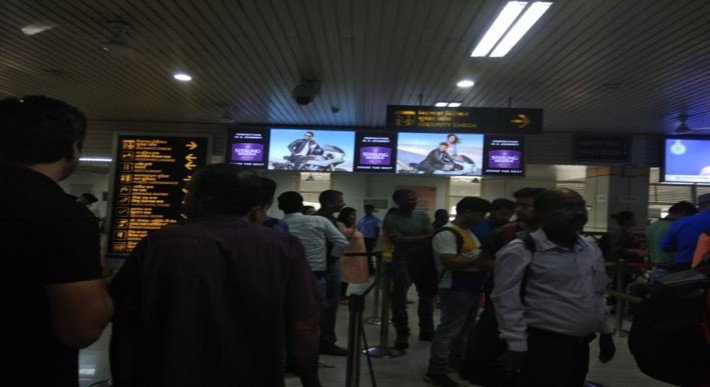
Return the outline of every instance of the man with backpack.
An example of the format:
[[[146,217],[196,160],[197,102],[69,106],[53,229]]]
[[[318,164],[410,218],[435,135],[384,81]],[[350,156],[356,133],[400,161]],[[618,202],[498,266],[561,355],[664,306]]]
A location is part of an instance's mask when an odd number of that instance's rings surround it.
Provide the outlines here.
[[[589,344],[595,337],[595,333],[601,333],[599,358],[603,363],[613,359],[615,349],[607,319],[608,314],[603,295],[608,279],[605,275],[602,256],[597,246],[586,242],[578,233],[587,221],[586,203],[577,192],[567,189],[550,189],[535,199],[534,207],[542,222],[541,228],[527,235],[530,242],[519,239],[513,240],[497,254],[494,273],[496,280],[492,295],[501,337],[506,341],[508,348],[499,361],[518,375],[518,386],[583,386],[588,369]]]
[[[433,257],[439,276],[439,297],[441,312],[440,322],[433,335],[430,353],[429,365],[425,379],[435,385],[447,387],[459,385],[447,376],[450,358],[454,366],[461,362],[467,336],[476,319],[481,289],[486,276],[481,276],[476,266],[480,249],[480,243],[470,228],[482,221],[490,208],[490,204],[487,200],[475,197],[466,197],[457,202],[455,219],[442,227],[434,236],[432,240]]]

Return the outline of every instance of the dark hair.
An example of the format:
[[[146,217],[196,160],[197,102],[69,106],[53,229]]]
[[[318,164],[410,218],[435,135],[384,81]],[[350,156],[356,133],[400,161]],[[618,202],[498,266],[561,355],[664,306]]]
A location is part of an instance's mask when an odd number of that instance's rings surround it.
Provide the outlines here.
[[[477,197],[464,197],[457,203],[456,208],[457,214],[460,214],[466,211],[482,212],[486,212],[490,211],[491,203],[487,200]]]
[[[190,218],[197,218],[214,214],[245,215],[256,206],[264,204],[262,185],[262,179],[252,170],[239,170],[236,166],[225,163],[207,165],[199,168],[193,175],[188,187],[188,193],[185,199],[185,211]]]
[[[446,135],[447,139],[447,141],[449,137],[454,136],[456,138],[453,144],[457,144],[461,142],[460,141],[459,136],[454,133],[450,133]]]
[[[633,212],[629,211],[621,211],[616,214],[612,214],[611,217],[612,219],[616,220],[617,224],[621,225],[625,222],[631,219],[635,216]]]
[[[693,203],[686,201],[681,201],[676,203],[669,208],[669,213],[677,213],[689,215],[693,215],[697,213],[697,207]]]
[[[278,202],[278,208],[287,214],[298,212],[303,208],[303,199],[302,195],[297,192],[293,191],[287,191],[278,196],[277,200]]]
[[[326,190],[322,192],[321,192],[318,199],[321,206],[324,206],[325,204],[334,202],[337,198],[343,195],[344,194],[340,191],[334,190]]]
[[[442,142],[438,145],[441,146],[443,145],[448,147],[449,146],[448,142]]]
[[[434,214],[435,221],[441,218],[441,220],[442,220],[446,219],[448,222],[449,216],[449,214],[447,210],[445,209],[437,209]]]
[[[497,198],[499,199],[495,199],[491,202],[491,206],[490,211],[494,211],[502,208],[506,208],[512,210],[516,209],[516,203],[511,200],[503,198]]]
[[[396,203],[400,200],[406,198],[406,196],[410,194],[415,192],[409,189],[401,188],[403,189],[398,189],[393,193],[392,198],[395,203]]]
[[[262,192],[262,196],[260,198],[261,203],[259,204],[269,207],[273,204],[274,196],[277,186],[275,181],[269,178],[261,177]]]
[[[516,198],[535,198],[537,197],[546,191],[546,189],[544,188],[525,187],[525,188],[518,189],[518,190],[513,193],[513,197]]]
[[[344,207],[339,213],[337,220],[338,221],[344,224],[349,227],[353,225],[348,218],[351,214],[356,213],[355,209],[351,207]]]
[[[311,205],[302,206],[302,207],[300,211],[301,213],[306,214],[307,211],[310,210],[315,210],[315,207]]]
[[[78,142],[78,147],[81,151],[86,132],[87,121],[83,113],[76,108],[60,100],[37,95],[29,95],[21,99],[9,98],[0,101],[0,161],[25,164],[52,163],[72,154],[73,145]]]
[[[373,210],[375,209],[374,205],[370,204],[365,204],[363,208],[366,209],[373,209]]]
[[[314,137],[314,133],[311,131],[307,131],[303,134],[310,134],[311,137]]]

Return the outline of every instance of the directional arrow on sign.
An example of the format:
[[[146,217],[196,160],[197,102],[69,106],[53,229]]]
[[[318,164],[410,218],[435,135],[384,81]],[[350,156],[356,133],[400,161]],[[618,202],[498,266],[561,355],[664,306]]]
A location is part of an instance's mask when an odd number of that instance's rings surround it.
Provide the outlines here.
[[[193,170],[197,165],[195,164],[191,161],[190,161],[184,165],[186,169],[191,170]]]
[[[196,142],[192,141],[191,141],[190,142],[186,144],[186,147],[191,150],[197,149],[198,145]]]
[[[196,160],[198,158],[193,154],[189,154],[185,156],[185,160],[189,161],[191,162]]]
[[[512,119],[510,122],[518,125],[518,128],[524,128],[528,126],[531,122],[531,121],[527,115],[523,114],[517,114],[516,118]]]

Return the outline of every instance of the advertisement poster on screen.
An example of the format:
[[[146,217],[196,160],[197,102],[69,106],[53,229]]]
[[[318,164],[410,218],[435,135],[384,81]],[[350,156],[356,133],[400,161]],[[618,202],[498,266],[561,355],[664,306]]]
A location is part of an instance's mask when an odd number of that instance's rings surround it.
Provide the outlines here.
[[[663,180],[667,182],[705,184],[710,184],[710,151],[710,138],[695,139],[683,138],[666,138],[664,141],[664,149]]]
[[[486,136],[484,146],[483,169],[483,175],[524,176],[524,149],[522,137],[500,136]]]
[[[356,132],[355,159],[355,165],[354,170],[357,172],[387,172],[391,173],[395,171],[396,160],[395,157],[397,148],[396,143],[396,134],[391,132]]]
[[[230,131],[227,145],[229,154],[227,162],[237,166],[253,169],[266,169],[268,142],[268,130],[264,129],[237,129]]]
[[[483,156],[483,134],[437,133],[424,133],[402,132],[398,134],[397,147],[397,160],[396,172],[404,174],[427,174],[461,176],[480,176]]]
[[[270,129],[270,137],[268,170],[295,170],[317,172],[353,172],[355,135],[355,131],[346,131],[311,129]]]

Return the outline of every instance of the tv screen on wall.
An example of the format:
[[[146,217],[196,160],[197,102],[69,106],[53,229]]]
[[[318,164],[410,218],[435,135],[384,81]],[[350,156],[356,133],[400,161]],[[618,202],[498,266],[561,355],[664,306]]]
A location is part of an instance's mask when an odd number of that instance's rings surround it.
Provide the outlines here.
[[[227,158],[227,162],[237,166],[252,169],[266,169],[267,160],[268,138],[268,130],[259,128],[252,129],[238,129],[230,130],[228,135],[227,150],[228,154]]]
[[[710,138],[705,138],[669,137],[664,139],[664,161],[662,167],[662,180],[666,182],[696,184],[710,184]]]
[[[313,129],[281,129],[271,128],[270,133],[270,142],[268,156],[268,170],[292,170],[328,172],[352,172],[354,155],[355,131],[349,131]]]
[[[483,134],[399,132],[397,143],[397,173],[418,174],[428,174],[462,176],[481,176],[483,145]]]

